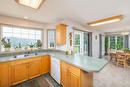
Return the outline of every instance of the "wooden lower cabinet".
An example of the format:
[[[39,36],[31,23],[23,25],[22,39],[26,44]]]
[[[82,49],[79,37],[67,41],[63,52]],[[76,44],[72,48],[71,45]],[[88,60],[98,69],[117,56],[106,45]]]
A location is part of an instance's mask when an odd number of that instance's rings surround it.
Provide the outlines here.
[[[92,73],[88,73],[83,71],[78,68],[64,62],[61,62],[61,83],[63,86],[64,87],[93,87],[93,74]]]
[[[10,71],[11,71],[10,73],[10,77],[11,85],[15,85],[24,81],[34,78],[43,74],[42,72],[41,74],[42,69],[44,69],[44,72],[47,72],[45,73],[49,72],[50,68],[49,70],[50,67],[49,66],[50,61],[48,60],[50,59],[48,55],[47,59],[45,55],[45,60],[43,55],[43,57],[40,56],[40,57],[29,58],[27,59],[18,60],[10,62]],[[43,66],[42,63],[44,59],[45,63]],[[9,87],[7,86],[0,86],[1,87]],[[7,80],[10,80],[6,77],[5,79],[7,78]],[[7,69],[6,72],[7,74]],[[47,65],[46,63],[47,61]]]
[[[76,75],[72,72],[70,72],[70,87],[80,87],[80,77]]]
[[[68,82],[69,78],[69,68],[68,70],[69,67],[63,63],[62,62],[61,69],[61,84],[65,87],[69,87],[69,80]]]
[[[41,67],[42,65],[41,72],[43,74],[50,72],[50,56],[48,55],[44,56],[42,56],[42,63]]]
[[[29,62],[29,79],[32,79],[33,78],[41,75],[41,58],[36,58],[32,60]]]
[[[10,63],[0,63],[0,87],[9,87],[10,83],[9,80],[10,82],[9,73],[9,69],[10,71],[9,64]]]
[[[22,64],[18,64],[11,66],[11,81],[12,85],[18,84],[18,83],[28,80],[28,64],[26,63],[20,63]]]

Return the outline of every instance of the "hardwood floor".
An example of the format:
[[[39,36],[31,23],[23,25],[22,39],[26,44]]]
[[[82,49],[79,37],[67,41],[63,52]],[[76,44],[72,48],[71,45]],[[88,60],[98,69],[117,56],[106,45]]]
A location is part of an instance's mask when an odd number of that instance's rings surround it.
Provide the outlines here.
[[[17,85],[11,87],[63,87],[57,83],[49,74],[45,74],[45,75],[32,79],[28,81],[26,81]]]

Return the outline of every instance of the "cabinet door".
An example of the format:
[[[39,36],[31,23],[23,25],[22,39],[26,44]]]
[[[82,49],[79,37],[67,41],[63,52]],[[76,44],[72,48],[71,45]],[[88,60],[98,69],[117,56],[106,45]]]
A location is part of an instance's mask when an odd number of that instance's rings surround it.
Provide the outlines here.
[[[72,66],[70,66],[69,71],[70,75],[69,73],[70,77],[69,76],[70,79],[70,87],[80,87],[80,69],[76,67]]]
[[[80,77],[76,75],[72,72],[70,72],[70,87],[80,87]]]
[[[60,24],[56,26],[56,39],[57,45],[62,45],[66,44],[66,25],[64,24]]]
[[[50,56],[46,55],[47,56],[43,56],[42,59],[42,65],[41,70],[43,75],[44,74],[50,72]]]
[[[31,79],[40,75],[41,73],[41,58],[36,59],[32,60],[29,64],[29,79]]]
[[[14,85],[21,82],[28,80],[28,64],[26,63],[20,63],[22,64],[18,64],[11,66],[11,75],[12,85]]]
[[[63,86],[64,87],[70,87],[69,82],[69,73],[68,66],[66,66],[63,62],[61,65],[61,83]]]
[[[1,63],[0,66],[0,87],[9,87],[9,64],[7,63]]]

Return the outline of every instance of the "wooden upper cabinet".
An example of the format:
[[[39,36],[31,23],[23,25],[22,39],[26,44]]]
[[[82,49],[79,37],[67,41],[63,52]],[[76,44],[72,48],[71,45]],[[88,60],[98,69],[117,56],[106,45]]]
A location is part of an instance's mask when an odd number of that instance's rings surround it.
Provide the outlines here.
[[[9,87],[9,80],[10,82],[9,77],[9,63],[0,63],[0,87]]]
[[[67,30],[66,29],[67,25],[63,24],[58,24],[56,27],[56,39],[57,45],[65,45],[66,43],[66,32]]]
[[[40,75],[41,75],[41,57],[36,58],[32,59],[31,59],[29,63],[29,79],[31,79]]]
[[[50,72],[50,56],[48,55],[44,56],[42,58],[42,66],[41,70],[42,74],[44,74]]]

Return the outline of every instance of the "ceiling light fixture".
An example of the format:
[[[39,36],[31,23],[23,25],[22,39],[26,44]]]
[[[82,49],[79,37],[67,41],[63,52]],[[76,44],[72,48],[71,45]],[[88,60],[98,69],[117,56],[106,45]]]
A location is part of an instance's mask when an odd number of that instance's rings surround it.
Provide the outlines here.
[[[24,19],[28,19],[28,17],[26,16],[24,16]]]
[[[119,16],[114,16],[112,17],[99,20],[97,20],[93,22],[87,23],[89,26],[96,26],[110,23],[121,21],[123,19],[123,15],[117,15]]]
[[[32,8],[37,9],[41,6],[42,2],[46,0],[15,0],[16,2],[22,5],[24,5]]]

